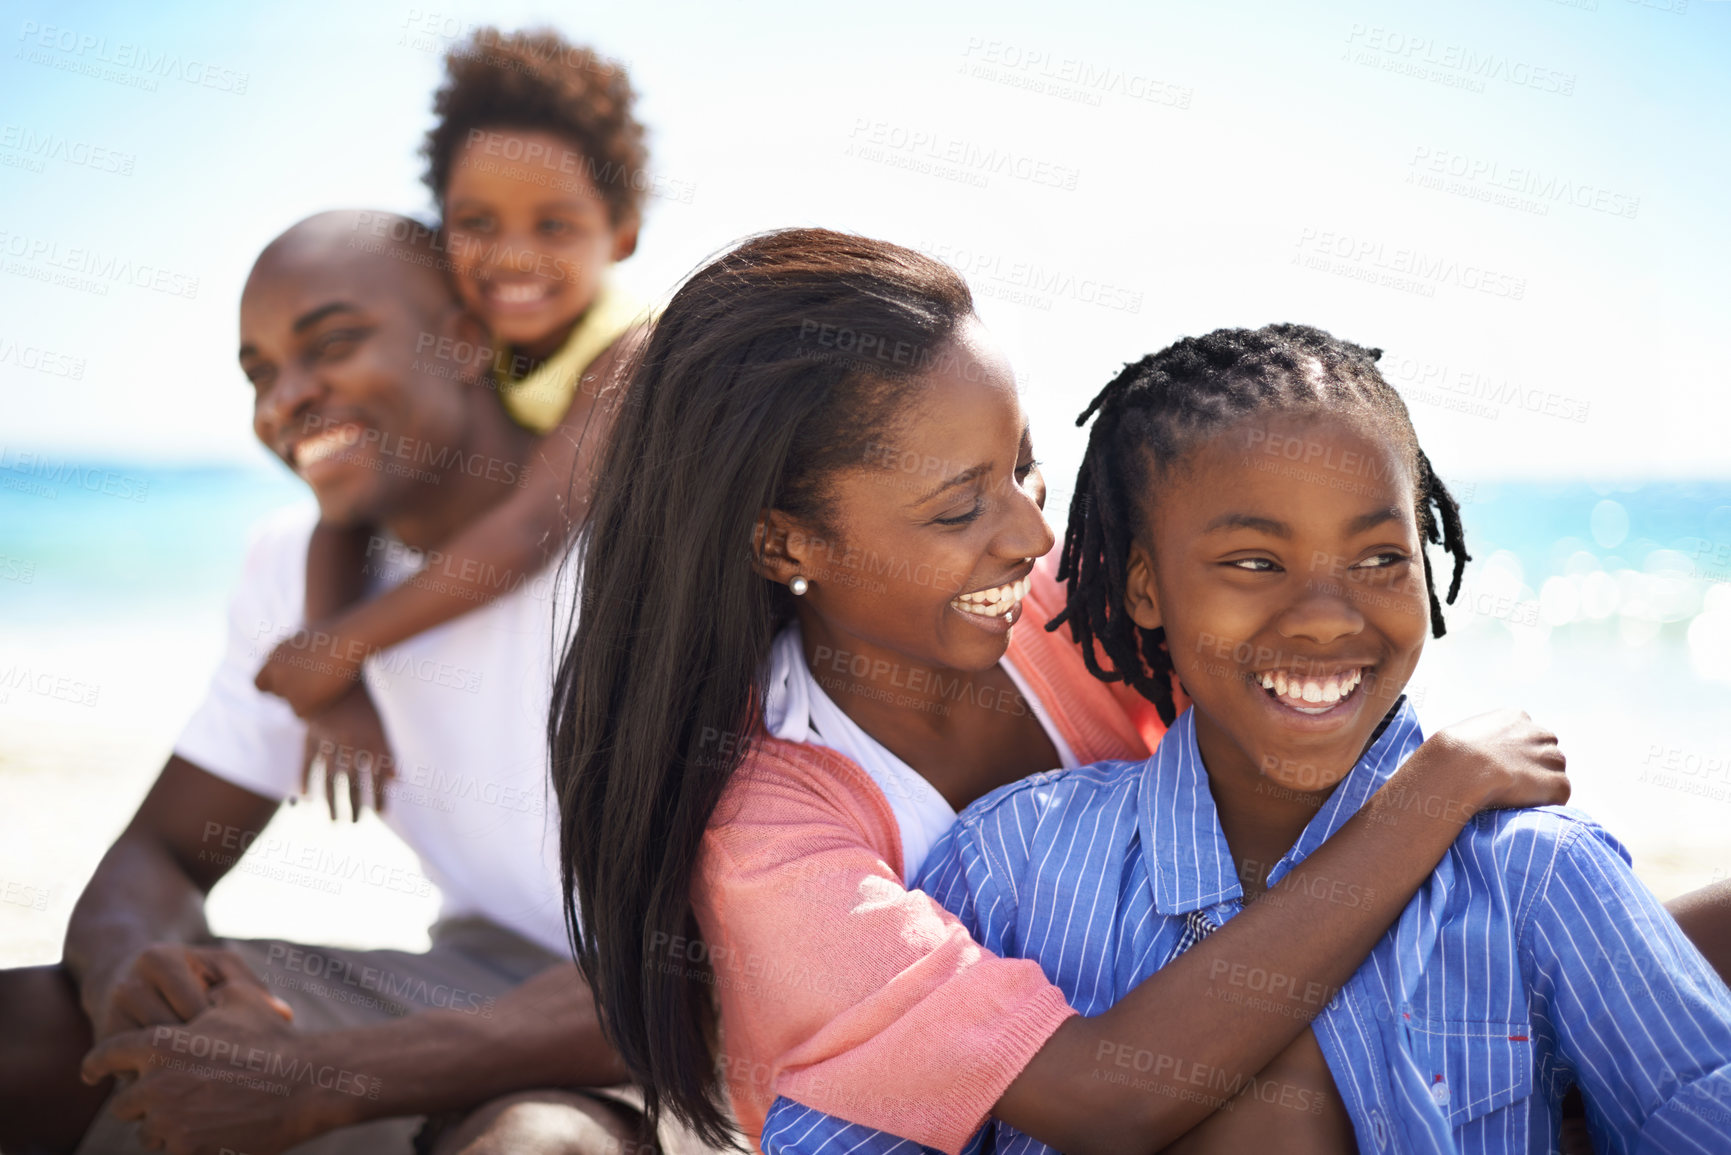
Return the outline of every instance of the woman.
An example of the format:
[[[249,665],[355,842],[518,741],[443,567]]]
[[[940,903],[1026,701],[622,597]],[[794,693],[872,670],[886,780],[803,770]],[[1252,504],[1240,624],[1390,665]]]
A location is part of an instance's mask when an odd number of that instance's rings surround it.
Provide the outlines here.
[[[955,1152],[989,1112],[1064,1150],[1154,1150],[1191,1128],[1219,1103],[1181,1090],[1174,1068],[1255,1073],[1294,1044],[1320,1006],[1304,993],[1334,989],[1353,972],[1474,811],[1485,807],[1559,801],[1568,794],[1553,739],[1523,719],[1433,738],[1384,789],[1431,802],[1389,817],[1373,803],[1291,878],[1099,1017],[1078,1018],[1035,965],[983,953],[950,916],[905,883],[955,810],[999,785],[1053,766],[1144,756],[1160,732],[1151,705],[1092,678],[1083,653],[1042,628],[1059,604],[1051,578],[1034,564],[1054,543],[1041,511],[1045,493],[1007,363],[978,324],[963,280],[942,263],[886,243],[808,228],[753,237],[691,276],[670,302],[631,377],[600,472],[580,560],[579,620],[558,674],[550,725],[573,941],[615,1044],[651,1099],[715,1140],[726,1134],[728,1099],[753,1144],[775,1095]],[[1229,1003],[1209,978],[1249,964],[1282,977],[1283,995]]]

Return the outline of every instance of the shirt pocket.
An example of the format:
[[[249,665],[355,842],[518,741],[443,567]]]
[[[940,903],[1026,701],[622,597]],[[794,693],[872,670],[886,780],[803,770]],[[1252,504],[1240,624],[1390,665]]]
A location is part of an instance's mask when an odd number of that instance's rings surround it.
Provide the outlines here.
[[[1412,1058],[1426,1082],[1432,1098],[1452,1127],[1459,1127],[1483,1115],[1518,1102],[1531,1094],[1534,1081],[1533,1047],[1529,1023],[1422,1019],[1414,1017],[1407,1022]]]

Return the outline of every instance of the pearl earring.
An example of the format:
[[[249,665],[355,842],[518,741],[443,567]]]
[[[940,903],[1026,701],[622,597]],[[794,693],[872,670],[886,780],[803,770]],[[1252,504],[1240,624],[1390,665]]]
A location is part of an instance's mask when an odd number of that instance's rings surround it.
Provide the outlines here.
[[[789,581],[789,590],[796,596],[803,596],[807,591],[809,587],[809,583],[808,579],[801,575],[796,575]]]

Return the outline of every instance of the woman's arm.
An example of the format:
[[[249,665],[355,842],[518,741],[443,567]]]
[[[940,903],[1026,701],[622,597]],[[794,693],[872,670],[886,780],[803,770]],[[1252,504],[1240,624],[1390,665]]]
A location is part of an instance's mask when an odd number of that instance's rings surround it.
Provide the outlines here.
[[[1196,1071],[1253,1076],[1305,1029],[1327,1001],[1314,992],[1337,988],[1356,970],[1471,817],[1481,809],[1565,801],[1569,789],[1553,737],[1509,711],[1441,732],[1428,741],[1349,823],[1268,895],[1100,1015],[1083,1019],[1067,1009],[1031,960],[999,958],[977,945],[965,924],[924,894],[903,889],[863,825],[827,796],[761,777],[730,822],[712,828],[712,842],[730,857],[700,876],[699,919],[710,942],[727,1031],[749,1031],[760,1056],[732,1054],[730,1064],[746,1063],[751,1077],[730,1080],[748,1132],[774,1096],[946,1151],[958,1151],[989,1112],[1047,1144],[1072,1152],[1158,1151],[1218,1107],[1190,1082]],[[1241,963],[1289,978],[1289,996],[1274,995],[1261,1010],[1209,997]],[[1119,1082],[1118,1055],[1165,1056]],[[846,785],[846,775],[833,768],[824,782]]]
[[[1315,996],[1343,986],[1431,873],[1467,820],[1483,809],[1566,802],[1569,788],[1554,738],[1522,714],[1506,710],[1441,731],[1426,742],[1350,821],[1275,888],[1098,1016],[1067,1020],[999,1099],[994,1115],[1067,1153],[1159,1151],[1218,1108],[1218,1098],[1195,1094],[1198,1070],[1210,1076],[1202,1088],[1256,1075],[1320,1014],[1328,999]],[[1228,991],[1224,977],[1252,965],[1275,977],[1255,1005],[1210,996]],[[1099,1077],[1117,1071],[1116,1055],[1150,1051],[1156,1060],[1135,1072],[1140,1090]]]

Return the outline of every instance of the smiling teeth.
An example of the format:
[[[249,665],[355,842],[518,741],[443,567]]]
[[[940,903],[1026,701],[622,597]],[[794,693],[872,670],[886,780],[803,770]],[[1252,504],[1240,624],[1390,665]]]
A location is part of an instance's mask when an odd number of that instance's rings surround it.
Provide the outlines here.
[[[1025,597],[1031,586],[1031,575],[1015,582],[991,589],[960,595],[952,600],[950,604],[960,611],[987,617],[1003,617]]]
[[[1255,678],[1263,688],[1296,707],[1301,703],[1307,706],[1332,706],[1350,695],[1362,681],[1364,670],[1360,668],[1347,672],[1338,673],[1323,679],[1301,679],[1296,676],[1289,678],[1284,671],[1264,672]]]
[[[304,438],[294,447],[293,454],[296,469],[304,469],[358,443],[361,436],[361,429],[352,425],[345,425]]]
[[[495,298],[506,303],[523,303],[539,300],[547,296],[551,287],[542,284],[528,283],[495,283],[490,286],[490,294]]]

